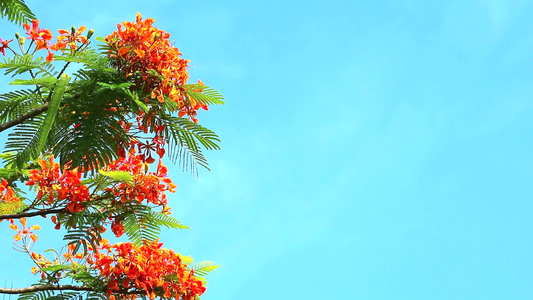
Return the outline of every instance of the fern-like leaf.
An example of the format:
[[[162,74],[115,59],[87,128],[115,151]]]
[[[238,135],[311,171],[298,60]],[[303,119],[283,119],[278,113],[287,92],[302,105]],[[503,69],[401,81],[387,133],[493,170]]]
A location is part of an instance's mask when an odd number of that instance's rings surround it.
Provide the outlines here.
[[[192,270],[194,270],[195,275],[205,276],[209,273],[221,266],[219,265],[217,265],[213,262],[208,261],[204,261],[196,264],[191,267]]]
[[[7,155],[4,157],[5,165],[10,165],[18,168],[22,168],[23,164],[37,157],[37,148],[39,137],[39,131],[45,118],[40,114],[28,122],[21,124],[14,129],[14,131],[9,134],[8,139],[6,143],[4,153]]]
[[[48,76],[55,76],[54,66],[41,57],[38,57],[34,59],[32,55],[24,55],[22,56],[15,56],[11,58],[4,58],[0,65],[0,69],[6,69],[5,74],[6,75],[13,73],[12,77],[13,76],[21,74],[30,70],[37,70],[33,75],[37,76],[43,73]]]
[[[173,163],[179,162],[180,166],[185,170],[197,175],[199,165],[209,170],[207,160],[202,153],[201,146],[209,150],[216,150],[220,149],[218,143],[220,141],[217,135],[212,131],[187,119],[163,115],[162,119],[165,123],[165,137],[169,145],[169,156]]]
[[[36,17],[23,0],[2,0],[0,3],[0,17],[5,18],[6,16],[8,20],[20,26],[25,22],[29,22],[33,19],[36,19]]]
[[[124,231],[126,234],[134,244],[138,245],[155,241],[158,239],[162,226],[175,229],[188,229],[189,227],[185,226],[180,222],[174,218],[158,212],[153,212],[149,207],[142,205],[137,205],[131,208],[131,212],[126,214],[123,221]]]
[[[36,108],[43,104],[43,100],[35,91],[26,89],[27,90],[21,90],[9,92],[4,94],[0,94],[0,123],[4,123],[12,120],[17,118],[22,115]]]
[[[23,293],[19,295],[18,300],[46,300],[52,296],[54,292],[47,290],[44,290],[40,291],[31,292],[27,293]]]
[[[184,92],[196,101],[204,104],[211,105],[221,105],[225,104],[224,101],[224,97],[217,91],[207,86],[202,85],[198,84],[188,84],[183,86]]]

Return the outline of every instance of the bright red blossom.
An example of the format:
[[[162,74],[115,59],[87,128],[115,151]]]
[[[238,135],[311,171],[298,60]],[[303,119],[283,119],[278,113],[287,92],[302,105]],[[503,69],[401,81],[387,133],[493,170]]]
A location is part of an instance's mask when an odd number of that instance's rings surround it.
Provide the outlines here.
[[[126,291],[132,288],[140,290],[151,299],[158,297],[192,300],[204,293],[206,289],[201,280],[195,277],[193,271],[188,269],[182,262],[180,255],[169,249],[162,248],[163,243],[146,244],[139,246],[129,243],[120,243],[113,245],[108,244],[107,240],[103,240],[100,248],[95,250],[92,255],[86,260],[98,270],[101,276],[109,279],[107,295],[122,298],[129,298],[135,295],[123,295],[120,291]]]
[[[50,204],[55,201],[66,200],[67,204],[66,208],[72,213],[81,211],[83,208],[83,202],[90,200],[89,190],[87,186],[81,183],[81,172],[78,172],[78,168],[70,169],[66,165],[61,172],[60,167],[58,163],[54,162],[53,156],[51,156],[48,161],[44,160],[39,160],[40,169],[35,169],[30,172],[30,179],[25,185],[38,185],[38,191],[37,198],[41,198],[46,194],[48,194],[48,199],[45,203]]]
[[[9,47],[10,46],[8,46],[11,41],[13,41],[13,39],[11,40],[4,40],[0,38],[0,53],[1,51],[4,56],[5,56],[5,49]]]
[[[207,104],[197,105],[195,101],[186,96],[182,90],[189,77],[186,69],[189,61],[182,58],[178,49],[170,44],[170,34],[152,26],[154,19],[150,18],[143,21],[141,15],[137,13],[136,22],[124,22],[118,25],[118,30],[107,36],[106,40],[108,45],[115,50],[110,55],[113,59],[117,68],[123,71],[127,77],[135,75],[135,83],[150,92],[150,97],[164,103],[165,98],[177,103],[181,114],[187,114],[197,123],[196,112],[199,108],[207,109]]]
[[[122,171],[129,172],[132,176],[131,183],[123,182],[112,188],[105,189],[110,192],[122,203],[136,202],[140,203],[144,201],[161,206],[165,209],[168,202],[167,201],[166,191],[175,192],[176,185],[168,178],[167,169],[160,160],[157,169],[156,173],[150,172],[146,172],[147,164],[139,155],[130,155],[127,157],[118,159],[110,164],[107,169],[111,171]]]
[[[53,60],[53,55],[50,51],[50,47],[49,42],[53,37],[51,31],[48,29],[43,29],[39,28],[39,21],[35,18],[32,22],[32,27],[28,24],[24,23],[23,25],[30,39],[34,41],[36,46],[36,50],[45,49],[48,51],[48,55],[45,59],[49,62]]]
[[[8,187],[9,183],[4,179],[2,179],[0,185],[0,202],[9,203],[22,203],[20,199],[18,198],[13,190],[9,185]]]

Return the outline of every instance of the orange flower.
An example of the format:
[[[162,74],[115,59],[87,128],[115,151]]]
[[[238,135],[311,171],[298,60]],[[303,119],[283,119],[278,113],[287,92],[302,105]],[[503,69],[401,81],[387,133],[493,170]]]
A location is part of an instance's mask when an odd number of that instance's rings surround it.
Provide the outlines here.
[[[167,170],[160,160],[158,166],[157,173],[149,172],[145,172],[146,162],[142,155],[130,155],[125,158],[120,158],[110,164],[106,169],[113,171],[122,171],[129,172],[132,176],[131,183],[122,183],[112,188],[105,189],[116,197],[123,203],[133,202],[140,203],[144,201],[164,207],[167,205],[167,197],[165,192],[175,192],[176,185],[168,178]]]
[[[56,50],[67,48],[67,45],[72,50],[76,49],[77,45],[76,42],[83,44],[87,41],[86,37],[81,35],[83,31],[87,30],[85,26],[82,26],[75,30],[74,27],[72,31],[68,31],[63,29],[57,31],[61,35],[57,37],[58,43],[51,46],[51,49]]]
[[[58,163],[54,162],[53,156],[50,156],[48,161],[44,160],[39,160],[38,163],[41,168],[30,171],[30,179],[25,185],[38,185],[38,191],[37,198],[41,198],[46,194],[48,194],[48,199],[47,204],[50,204],[56,201],[66,200],[66,208],[72,213],[81,211],[84,207],[82,203],[89,200],[90,197],[87,185],[81,184],[81,172],[79,172],[77,168],[69,169],[68,165],[61,171]]]
[[[111,246],[104,240],[98,250],[93,252],[92,258],[87,260],[99,271],[100,275],[108,279],[108,297],[116,296],[127,297],[127,295],[121,295],[120,291],[130,291],[134,289],[142,291],[149,298],[163,297],[168,298],[174,296],[178,299],[194,299],[206,292],[201,280],[194,276],[194,272],[190,270],[182,263],[180,255],[169,249],[162,248],[162,243],[145,244],[141,246],[136,246],[131,243],[119,243]]]
[[[20,222],[22,225],[22,230],[19,230],[17,225],[14,224],[14,220],[11,220],[11,224],[9,227],[14,230],[18,231],[16,235],[14,237],[16,241],[19,241],[24,238],[24,239],[30,236],[30,237],[35,243],[38,238],[31,230],[37,230],[41,228],[37,225],[33,225],[33,226],[29,228],[26,228],[26,218],[22,218],[21,217]]]
[[[8,187],[9,184],[3,177],[0,183],[0,202],[9,203],[17,203],[21,205],[22,205],[22,201],[18,198],[13,190],[9,185]]]
[[[184,97],[180,90],[180,86],[185,84],[189,77],[186,69],[189,61],[179,57],[182,55],[176,47],[171,46],[169,38],[170,34],[152,26],[154,19],[150,18],[143,21],[141,15],[137,12],[136,23],[124,22],[117,26],[118,30],[107,36],[106,40],[109,46],[113,48],[116,52],[110,54],[117,68],[122,71],[128,77],[138,73],[141,76],[134,81],[140,86],[144,86],[144,89],[151,92],[151,98],[164,102],[166,96],[172,101],[177,102],[181,105],[183,103]]]
[[[111,229],[114,234],[118,237],[122,236],[124,233],[124,227],[122,223],[119,220],[115,219],[111,225]]]
[[[50,45],[47,43],[52,39],[52,35],[49,29],[43,29],[39,28],[39,21],[35,18],[32,22],[32,29],[29,24],[24,23],[23,26],[29,36],[29,39],[31,39],[35,42],[36,50],[45,49],[48,51],[48,55],[45,59],[50,63],[53,59],[53,55],[50,51]]]

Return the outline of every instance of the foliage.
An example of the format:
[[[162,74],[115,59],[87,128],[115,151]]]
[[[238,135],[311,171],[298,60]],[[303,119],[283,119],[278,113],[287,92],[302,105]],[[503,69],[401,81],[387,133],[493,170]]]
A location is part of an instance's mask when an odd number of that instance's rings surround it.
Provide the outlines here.
[[[14,22],[20,26],[23,22],[27,22],[34,18],[35,20],[35,16],[24,2],[23,0],[2,0],[0,3],[0,17],[6,18],[10,21]]]
[[[219,139],[214,132],[198,124],[197,110],[224,103],[222,95],[201,82],[188,85],[187,60],[183,59],[179,50],[170,44],[168,33],[153,27],[154,19],[143,20],[139,13],[135,21],[119,24],[118,31],[97,40],[101,42],[97,50],[90,47],[93,31],[84,27],[61,30],[55,44],[50,30],[39,28],[39,24],[22,0],[0,1],[0,14],[17,23],[28,22],[32,17],[31,25],[23,23],[28,38],[17,36],[15,41],[20,47],[19,53],[9,46],[10,41],[0,39],[0,51],[10,50],[14,56],[4,58],[0,65],[6,75],[14,77],[11,84],[21,88],[0,95],[0,131],[12,129],[0,157],[5,165],[0,171],[0,220],[8,220],[15,233],[15,249],[28,255],[36,265],[31,271],[42,275],[36,285],[19,290],[0,288],[0,293],[19,293],[19,299],[28,300],[59,299],[133,299],[137,297],[169,299],[196,299],[205,291],[206,282],[203,276],[219,267],[211,262],[193,264],[191,259],[163,247],[158,238],[161,228],[182,229],[189,228],[171,215],[167,195],[176,189],[163,162],[164,156],[196,175],[200,166],[209,168],[202,150],[219,150]],[[39,225],[27,226],[27,217],[48,216],[56,230],[64,228],[65,251],[49,250],[46,255],[33,252],[32,247],[37,242]],[[116,238],[125,234],[129,242],[112,244],[103,237],[109,228]],[[64,72],[71,63],[77,65],[77,69],[71,76]],[[37,56],[41,50],[47,51],[46,58]],[[25,194],[20,184],[33,192]]]

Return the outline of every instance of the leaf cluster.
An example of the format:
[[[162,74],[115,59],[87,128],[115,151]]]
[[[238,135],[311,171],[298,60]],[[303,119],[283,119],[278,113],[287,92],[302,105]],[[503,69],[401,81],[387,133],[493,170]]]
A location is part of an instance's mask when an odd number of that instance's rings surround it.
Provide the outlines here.
[[[35,16],[23,0],[2,0],[0,3],[0,18],[6,18],[10,21],[16,23],[17,25],[21,25],[25,22],[29,22],[30,20],[35,19]]]

